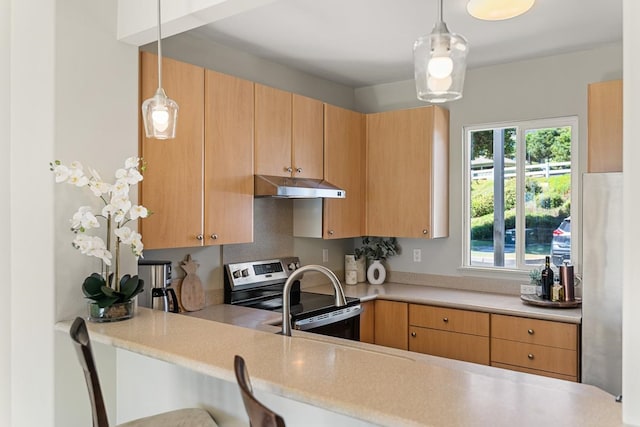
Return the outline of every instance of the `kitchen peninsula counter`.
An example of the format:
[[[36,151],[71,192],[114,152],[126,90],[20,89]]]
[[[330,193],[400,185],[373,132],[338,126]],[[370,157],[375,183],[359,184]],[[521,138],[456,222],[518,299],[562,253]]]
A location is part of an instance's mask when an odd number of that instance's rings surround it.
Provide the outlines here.
[[[91,339],[102,343],[188,368],[199,373],[234,383],[233,358],[236,353],[244,357],[249,367],[254,388],[375,424],[393,426],[425,425],[438,426],[506,426],[573,425],[588,426],[621,426],[621,405],[615,402],[613,397],[595,387],[414,353],[296,331],[292,337],[189,316],[139,308],[136,316],[130,320],[106,324],[88,323]],[[68,332],[71,321],[57,323],[57,330]]]

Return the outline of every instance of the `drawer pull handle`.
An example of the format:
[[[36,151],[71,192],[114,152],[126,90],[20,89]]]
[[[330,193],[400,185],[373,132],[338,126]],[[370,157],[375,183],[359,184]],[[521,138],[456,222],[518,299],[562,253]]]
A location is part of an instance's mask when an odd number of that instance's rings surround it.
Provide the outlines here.
[[[442,319],[444,323],[448,323],[448,319],[449,318],[445,317]]]
[[[534,359],[534,355],[530,353],[529,353],[527,357],[528,357],[528,359],[532,360]]]
[[[532,329],[528,329],[528,331],[527,331],[529,335],[533,335],[534,334],[534,330]]]
[[[411,332],[411,336],[414,337],[416,337],[416,332]]]
[[[204,237],[202,234],[198,234],[197,236],[196,234],[196,239],[200,241],[201,241],[205,238]]]

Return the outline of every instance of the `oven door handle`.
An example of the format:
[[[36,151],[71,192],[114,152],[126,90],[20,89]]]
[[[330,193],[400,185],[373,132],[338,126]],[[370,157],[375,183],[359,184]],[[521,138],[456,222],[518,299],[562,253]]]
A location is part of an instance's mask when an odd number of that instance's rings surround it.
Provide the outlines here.
[[[293,325],[294,329],[304,331],[312,329],[352,318],[360,315],[362,311],[361,304],[339,308],[333,311],[308,318],[295,320]]]

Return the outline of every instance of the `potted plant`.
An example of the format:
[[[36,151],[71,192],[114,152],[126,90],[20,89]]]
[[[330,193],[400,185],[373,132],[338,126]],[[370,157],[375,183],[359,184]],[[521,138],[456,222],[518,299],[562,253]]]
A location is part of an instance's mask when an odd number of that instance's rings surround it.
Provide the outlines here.
[[[75,235],[71,245],[83,254],[99,258],[102,263],[102,271],[93,273],[83,281],[82,290],[89,303],[89,319],[97,322],[120,320],[132,317],[134,308],[133,298],[142,291],[144,283],[137,275],[120,274],[120,245],[128,245],[136,258],[142,256],[143,246],[140,234],[126,225],[131,221],[147,217],[150,213],[144,206],[133,205],[129,198],[129,189],[144,179],[139,171],[145,168],[140,166],[141,159],[134,157],[126,159],[124,168],[116,170],[114,184],[106,183],[95,170],[89,169],[89,175],[85,174],[82,164],[76,161],[67,166],[57,160],[49,164],[57,183],[65,183],[90,190],[93,195],[101,201],[102,209],[95,214],[91,206],[81,206],[71,219],[71,230]],[[106,226],[106,242],[100,237],[87,234],[89,230],[101,228],[99,217]]]
[[[391,256],[398,254],[400,249],[398,245],[395,237],[375,237],[367,236],[362,238],[362,247],[358,248],[354,250],[357,259],[363,259],[365,258],[371,262],[367,271],[367,278],[370,284],[382,284],[386,277],[386,270],[381,262]]]

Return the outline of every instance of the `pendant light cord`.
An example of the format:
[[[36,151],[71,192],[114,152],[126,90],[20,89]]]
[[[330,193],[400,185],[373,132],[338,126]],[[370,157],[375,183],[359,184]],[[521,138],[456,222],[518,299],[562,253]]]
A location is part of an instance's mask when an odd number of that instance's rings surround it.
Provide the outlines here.
[[[437,13],[438,15],[438,22],[443,22],[443,0],[439,0],[438,3]]]
[[[157,0],[157,8],[158,24],[157,28],[158,42],[158,89],[162,88],[162,58],[161,35],[161,0]]]

